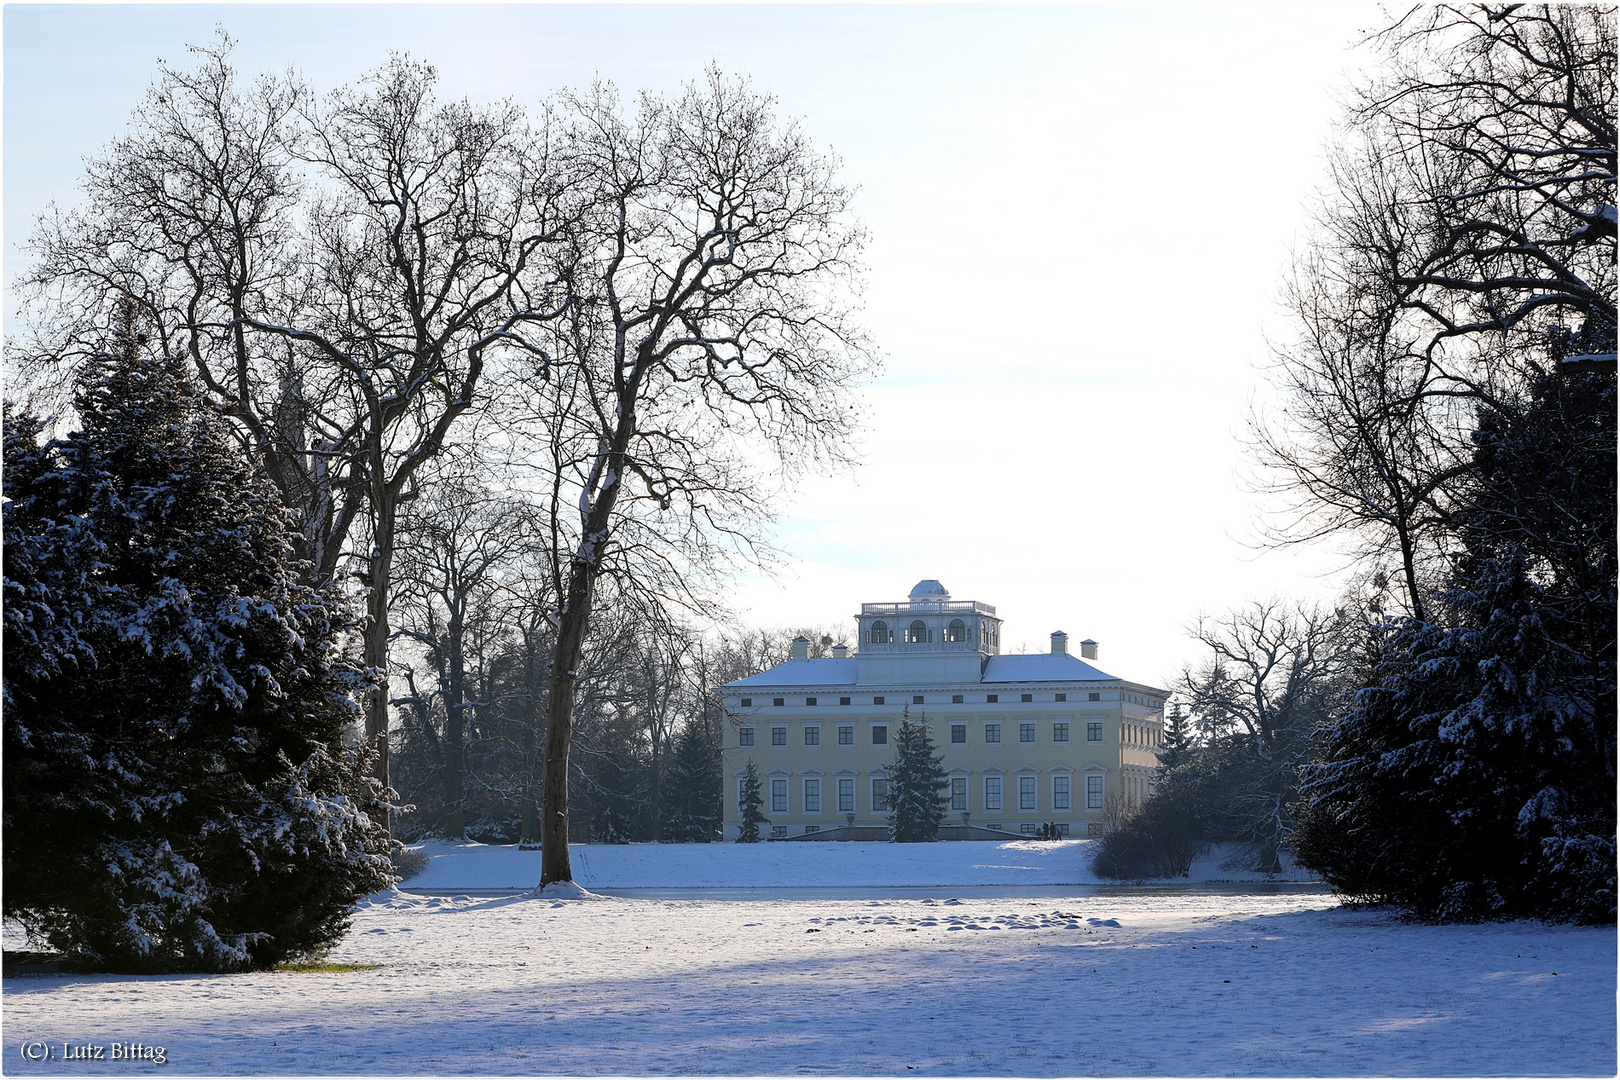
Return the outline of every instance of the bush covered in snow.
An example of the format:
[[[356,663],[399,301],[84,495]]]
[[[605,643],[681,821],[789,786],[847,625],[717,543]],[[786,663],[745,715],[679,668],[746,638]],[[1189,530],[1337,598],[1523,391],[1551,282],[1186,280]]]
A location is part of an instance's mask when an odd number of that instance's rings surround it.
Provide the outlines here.
[[[149,356],[127,317],[111,351],[85,370],[75,394],[82,431],[46,442],[41,421],[7,407],[4,437],[4,911],[37,938],[87,965],[124,970],[225,970],[264,966],[324,949],[345,932],[354,900],[391,882],[381,798],[360,754],[343,743],[367,677],[345,649],[349,618],[338,594],[302,584],[276,490],[245,462],[222,422],[189,386],[179,361]]]

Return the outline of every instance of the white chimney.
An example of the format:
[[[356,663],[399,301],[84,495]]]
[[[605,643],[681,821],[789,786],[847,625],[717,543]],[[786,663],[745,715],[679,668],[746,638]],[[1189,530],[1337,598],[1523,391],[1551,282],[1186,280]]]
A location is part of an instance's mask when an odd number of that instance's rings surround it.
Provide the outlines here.
[[[1081,642],[1081,655],[1083,659],[1090,660],[1096,660],[1098,656],[1098,644],[1095,640],[1087,639]]]
[[[1052,633],[1050,637],[1050,650],[1052,654],[1067,654],[1067,634],[1061,630]]]
[[[836,659],[845,659],[847,656],[847,645],[841,642],[832,646],[832,656]]]
[[[809,641],[801,635],[796,637],[792,643],[792,659],[802,661],[808,659]]]

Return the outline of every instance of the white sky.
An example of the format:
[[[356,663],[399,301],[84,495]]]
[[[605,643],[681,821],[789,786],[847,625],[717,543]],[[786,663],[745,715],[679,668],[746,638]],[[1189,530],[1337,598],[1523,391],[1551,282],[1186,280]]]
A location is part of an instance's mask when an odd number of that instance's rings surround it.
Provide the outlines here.
[[[1210,3],[1046,6],[11,5],[4,9],[4,258],[8,287],[22,259],[18,247],[47,201],[71,202],[81,161],[119,133],[162,58],[175,63],[222,24],[239,42],[237,66],[248,73],[294,66],[324,91],[405,50],[440,67],[444,95],[537,100],[600,75],[626,90],[675,88],[712,60],[774,94],[815,140],[839,152],[871,235],[866,322],[885,355],[885,372],[866,392],[871,422],[856,475],[811,480],[785,508],[776,538],[792,557],[781,578],[742,580],[731,602],[756,624],[845,624],[862,601],[901,600],[919,578],[940,578],[956,597],[994,603],[1005,620],[1003,647],[1045,649],[1052,629],[1101,641],[1100,667],[1120,676],[1160,684],[1194,654],[1183,628],[1201,612],[1217,612],[1257,595],[1333,596],[1335,559],[1323,552],[1256,552],[1255,500],[1241,487],[1243,412],[1261,388],[1268,339],[1287,334],[1274,297],[1292,247],[1302,239],[1307,197],[1322,175],[1321,150],[1349,73],[1363,58],[1349,46],[1384,21],[1377,5]]]

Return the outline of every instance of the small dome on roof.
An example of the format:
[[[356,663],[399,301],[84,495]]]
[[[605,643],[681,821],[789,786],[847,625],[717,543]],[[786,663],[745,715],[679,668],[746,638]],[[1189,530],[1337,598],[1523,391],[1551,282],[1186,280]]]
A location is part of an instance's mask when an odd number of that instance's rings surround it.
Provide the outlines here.
[[[913,601],[948,601],[951,595],[938,580],[926,579],[917,584],[910,592],[909,599]]]

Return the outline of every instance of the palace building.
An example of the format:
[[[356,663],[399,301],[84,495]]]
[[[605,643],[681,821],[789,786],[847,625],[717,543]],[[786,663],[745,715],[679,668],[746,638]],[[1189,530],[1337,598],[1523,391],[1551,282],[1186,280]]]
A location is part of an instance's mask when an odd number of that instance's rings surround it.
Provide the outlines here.
[[[796,638],[791,660],[720,688],[729,722],[725,732],[725,839],[738,836],[742,777],[750,760],[758,769],[768,838],[873,839],[887,835],[887,767],[896,758],[892,739],[905,717],[926,722],[949,779],[949,803],[942,838],[979,838],[1033,834],[1046,822],[1068,836],[1096,833],[1106,806],[1138,806],[1150,792],[1167,691],[1108,675],[1096,666],[1098,643],[1083,640],[1078,658],[1069,652],[1067,634],[1053,633],[1048,654],[1001,654],[1001,623],[993,606],[975,601],[955,601],[937,580],[919,582],[905,603],[866,603],[860,609],[856,650],[836,644],[830,658],[809,659],[809,642]]]

